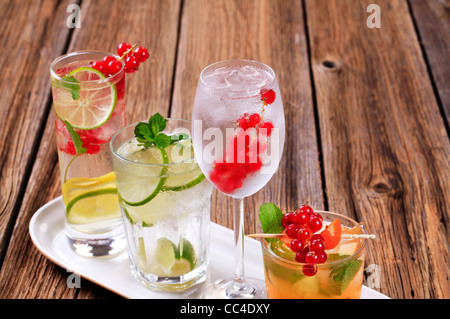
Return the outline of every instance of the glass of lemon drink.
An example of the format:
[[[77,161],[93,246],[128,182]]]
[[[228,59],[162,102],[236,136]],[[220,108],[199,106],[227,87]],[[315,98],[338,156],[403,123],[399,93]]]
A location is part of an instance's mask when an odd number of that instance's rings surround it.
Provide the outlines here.
[[[55,120],[56,138],[61,176],[62,196],[65,207],[65,231],[72,247],[78,254],[90,257],[113,256],[123,251],[126,245],[117,191],[108,142],[119,129],[125,126],[125,68],[123,60],[111,75],[106,69],[104,73],[92,68],[92,63],[107,58],[119,58],[113,54],[97,51],[78,51],[61,56],[52,62],[50,69]]]
[[[115,173],[128,244],[128,250],[132,276],[140,283],[152,290],[159,291],[181,291],[205,280],[207,271],[207,257],[212,187],[206,179],[195,160],[190,132],[191,122],[186,120],[165,119],[157,113],[146,122],[135,123],[120,130],[110,141]]]

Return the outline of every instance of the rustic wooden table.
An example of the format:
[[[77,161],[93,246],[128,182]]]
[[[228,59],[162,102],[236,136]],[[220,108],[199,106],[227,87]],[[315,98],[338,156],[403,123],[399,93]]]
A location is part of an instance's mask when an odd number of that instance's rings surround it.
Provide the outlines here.
[[[450,155],[449,131],[450,109],[450,2],[446,0],[196,0],[112,1],[0,0],[0,75],[0,298],[119,298],[114,294],[85,280],[80,288],[69,288],[66,284],[68,273],[51,262],[34,247],[28,232],[29,220],[38,208],[61,194],[54,130],[49,65],[53,59],[67,52],[80,49],[114,50],[119,42],[138,43],[147,47],[151,56],[138,72],[127,77],[127,113],[129,122],[140,120],[155,112],[168,116],[190,118],[197,81],[201,70],[211,62],[235,58],[258,60],[272,66],[277,74],[283,98],[287,123],[287,139],[280,169],[265,188],[246,200],[246,233],[259,231],[258,206],[267,201],[274,202],[285,211],[293,210],[305,202],[315,208],[337,211],[363,222],[378,238],[370,242],[366,265],[377,265],[380,277],[378,291],[392,298],[450,298],[449,267]],[[232,201],[214,191],[211,216],[214,222],[232,228]],[[71,2],[80,6],[80,28],[71,28],[68,6]],[[369,6],[374,3],[379,5],[379,11]]]

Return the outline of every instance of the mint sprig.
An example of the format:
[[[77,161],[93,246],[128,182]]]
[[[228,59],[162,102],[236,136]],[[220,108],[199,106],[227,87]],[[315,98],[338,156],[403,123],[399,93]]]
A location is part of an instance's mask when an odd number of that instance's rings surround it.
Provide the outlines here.
[[[190,137],[186,134],[182,133],[169,136],[161,132],[166,128],[167,120],[160,113],[156,113],[150,117],[148,122],[139,122],[136,126],[134,130],[135,136],[141,147],[148,148],[154,146],[161,148],[165,148],[170,145],[181,140],[187,139]]]
[[[282,221],[283,215],[281,209],[272,203],[265,203],[260,206],[259,213],[259,217],[261,224],[262,229],[264,233],[282,233],[284,229],[282,225]],[[266,238],[266,242],[267,241],[271,243],[280,239],[272,238]]]

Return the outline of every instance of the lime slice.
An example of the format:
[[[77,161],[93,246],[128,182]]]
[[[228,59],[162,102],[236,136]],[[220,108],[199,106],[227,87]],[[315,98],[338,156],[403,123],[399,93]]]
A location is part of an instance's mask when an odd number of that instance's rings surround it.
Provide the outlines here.
[[[180,191],[191,188],[200,183],[205,178],[197,163],[193,159],[193,146],[191,140],[184,140],[182,141],[171,145],[165,148],[170,163],[175,164],[169,166],[167,172],[167,179],[162,190],[166,191]]]
[[[116,178],[120,197],[123,202],[130,206],[140,206],[144,205],[153,199],[160,191],[163,186],[166,179],[165,175],[167,168],[161,164],[166,164],[168,161],[167,155],[164,150],[157,147],[152,147],[147,149],[143,149],[129,154],[125,156],[128,160],[135,161],[141,163],[146,163],[143,165],[136,165],[136,167],[132,173],[118,168],[116,170]],[[158,165],[144,165],[146,164],[160,164]]]
[[[65,88],[54,86],[53,94],[55,110],[57,115],[61,120],[69,122],[74,128],[88,130],[96,128],[104,124],[109,119],[113,112],[117,101],[117,90],[114,84],[107,82],[97,85],[97,87],[88,89],[83,87],[83,82],[107,79],[101,72],[89,67],[80,67],[69,73],[67,76],[75,78],[80,84],[79,97],[74,101],[71,91]]]

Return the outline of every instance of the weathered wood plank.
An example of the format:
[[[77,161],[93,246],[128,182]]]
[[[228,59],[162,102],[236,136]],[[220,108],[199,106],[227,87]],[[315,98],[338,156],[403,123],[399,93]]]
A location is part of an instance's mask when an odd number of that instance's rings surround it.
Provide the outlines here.
[[[3,48],[0,57],[0,71],[3,79],[0,83],[0,145],[0,264],[3,259],[12,229],[22,198],[27,176],[31,167],[49,106],[50,92],[50,81],[41,81],[48,78],[49,63],[48,56],[57,56],[64,50],[69,30],[66,26],[65,15],[65,6],[57,1],[2,1],[0,7],[0,36]]]
[[[446,0],[431,0],[427,1],[415,0],[409,0],[413,15],[429,65],[442,105],[443,110],[446,116],[448,126],[450,122],[450,74],[448,66],[448,61],[450,61],[450,1]]]
[[[139,71],[127,77],[127,113],[129,122],[144,119],[157,110],[163,114],[168,114],[173,75],[180,5],[180,1],[117,1],[83,1],[81,6],[82,22],[81,28],[75,30],[68,51],[83,49],[115,50],[118,43],[126,41],[136,42],[148,48],[151,56],[141,67]],[[24,198],[0,275],[0,296],[4,298],[96,298],[115,297],[117,296],[85,280],[81,281],[81,289],[69,289],[66,283],[69,273],[49,261],[34,247],[28,234],[28,223],[33,213],[45,203],[60,195],[60,183],[55,141],[53,113],[50,113],[39,149],[24,196]],[[66,15],[63,5],[54,18],[54,23],[65,23]],[[40,62],[48,65],[60,53],[53,53],[42,56]],[[41,77],[43,83],[48,83],[46,91],[50,96],[50,79],[47,67]]]
[[[260,230],[258,215],[259,206],[265,202],[270,201],[280,206],[284,211],[296,209],[301,203],[308,203],[318,208],[323,208],[323,197],[320,172],[309,69],[302,5],[301,1],[268,1],[233,1],[225,0],[219,1],[185,0],[184,4],[178,53],[171,116],[176,117],[191,118],[197,82],[202,69],[213,62],[239,58],[257,60],[267,64],[273,68],[277,75],[284,104],[286,120],[286,141],[280,169],[263,189],[246,200],[245,232],[252,232]],[[213,194],[213,204],[212,221],[233,229],[233,200],[215,190]]]
[[[365,223],[371,233],[375,233],[378,239],[370,243],[368,254],[368,264],[378,264],[381,268],[381,292],[393,298],[448,298],[450,293],[448,271],[449,257],[448,252],[450,197],[450,146],[443,119],[440,114],[406,1],[377,1],[381,8],[381,29],[369,29],[366,25],[367,7],[373,1],[307,1],[306,3],[308,28],[311,46],[311,60],[316,91],[329,209],[353,216]]]

